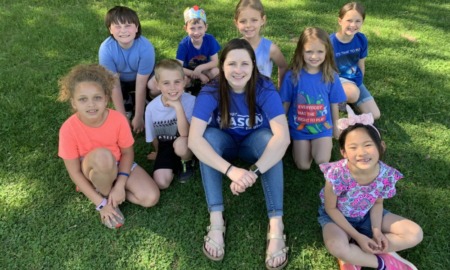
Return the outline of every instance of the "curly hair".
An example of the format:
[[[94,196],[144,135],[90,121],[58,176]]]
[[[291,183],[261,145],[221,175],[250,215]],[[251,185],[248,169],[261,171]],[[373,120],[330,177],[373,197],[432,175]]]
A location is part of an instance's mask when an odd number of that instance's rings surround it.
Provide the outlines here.
[[[59,86],[59,95],[58,100],[63,102],[67,101],[72,98],[76,87],[79,83],[84,82],[93,82],[98,84],[108,97],[111,97],[112,91],[117,79],[112,73],[102,66],[97,64],[81,64],[72,68],[68,74],[59,80],[58,84]]]

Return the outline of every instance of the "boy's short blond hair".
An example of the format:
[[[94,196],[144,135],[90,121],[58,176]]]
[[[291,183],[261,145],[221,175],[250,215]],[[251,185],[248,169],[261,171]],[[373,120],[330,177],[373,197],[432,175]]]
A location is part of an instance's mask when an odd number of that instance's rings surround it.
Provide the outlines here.
[[[180,62],[174,59],[164,59],[160,61],[159,61],[154,70],[155,74],[155,78],[157,82],[159,81],[161,74],[163,71],[164,70],[173,70],[178,71],[183,78],[184,78],[185,74],[184,75],[183,67]]]

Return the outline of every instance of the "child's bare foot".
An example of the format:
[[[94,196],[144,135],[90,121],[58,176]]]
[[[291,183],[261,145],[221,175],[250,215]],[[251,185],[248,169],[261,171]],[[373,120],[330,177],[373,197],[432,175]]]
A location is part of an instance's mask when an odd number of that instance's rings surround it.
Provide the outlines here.
[[[151,152],[147,155],[147,159],[150,160],[155,160],[156,158],[157,152],[151,151],[153,152]]]

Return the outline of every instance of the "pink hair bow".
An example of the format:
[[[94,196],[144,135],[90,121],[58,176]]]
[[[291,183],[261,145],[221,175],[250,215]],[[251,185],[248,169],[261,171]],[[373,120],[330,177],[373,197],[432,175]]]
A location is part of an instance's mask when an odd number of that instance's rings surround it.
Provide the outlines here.
[[[377,129],[373,126],[374,120],[372,113],[369,113],[358,115],[355,114],[349,105],[346,105],[346,109],[348,113],[348,118],[343,118],[339,119],[337,123],[337,127],[341,130],[345,130],[346,129],[350,126],[357,124],[369,125],[375,128],[375,130],[379,133]]]

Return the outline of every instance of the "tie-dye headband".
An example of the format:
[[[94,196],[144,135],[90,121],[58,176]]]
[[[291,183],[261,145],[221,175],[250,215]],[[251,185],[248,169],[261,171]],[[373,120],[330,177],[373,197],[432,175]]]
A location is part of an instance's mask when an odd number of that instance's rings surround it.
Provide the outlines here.
[[[191,8],[186,8],[184,12],[184,19],[185,23],[193,19],[199,19],[203,20],[206,25],[207,20],[206,19],[206,14],[204,10],[199,8],[197,5],[195,5]]]
[[[368,125],[374,128],[377,132],[380,138],[381,138],[380,132],[378,130],[374,125],[373,127],[374,119],[372,113],[367,113],[359,115],[356,115],[353,111],[349,105],[346,105],[346,109],[348,114],[348,118],[343,118],[339,119],[337,123],[337,127],[341,130],[345,130],[346,129],[350,126],[352,126],[356,124]]]

